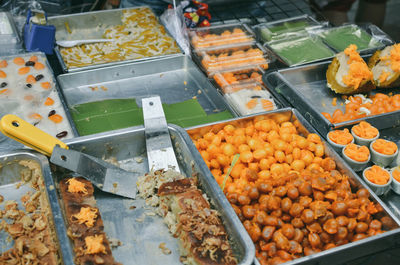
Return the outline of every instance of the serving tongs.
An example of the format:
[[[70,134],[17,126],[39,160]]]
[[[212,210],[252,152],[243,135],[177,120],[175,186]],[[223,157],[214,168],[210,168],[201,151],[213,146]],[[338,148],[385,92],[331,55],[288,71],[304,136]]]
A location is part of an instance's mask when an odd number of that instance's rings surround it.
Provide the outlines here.
[[[102,191],[129,198],[135,199],[136,195],[136,184],[139,174],[126,171],[103,160],[74,150],[70,150],[67,145],[58,139],[46,133],[15,115],[7,114],[0,121],[0,131],[5,135],[43,154],[50,157],[50,161],[54,164],[70,170],[81,175]]]

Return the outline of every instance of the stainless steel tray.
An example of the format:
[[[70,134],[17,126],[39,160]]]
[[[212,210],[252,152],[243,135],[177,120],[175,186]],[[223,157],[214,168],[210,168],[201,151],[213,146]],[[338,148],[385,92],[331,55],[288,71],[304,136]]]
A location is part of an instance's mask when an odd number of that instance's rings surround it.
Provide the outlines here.
[[[66,30],[65,23],[72,25],[76,28],[81,29],[88,29],[84,36],[79,35],[75,37],[78,39],[103,38],[104,29],[109,26],[113,26],[121,24],[122,11],[146,7],[152,9],[147,6],[139,6],[141,7],[105,10],[81,13],[72,14],[49,17],[47,23],[56,26],[56,40],[66,40],[69,32]],[[75,72],[85,70],[94,69],[106,66],[125,64],[125,63],[142,61],[150,59],[169,57],[179,55],[179,54],[162,55],[158,56],[129,60],[117,61],[108,63],[98,64],[81,67],[72,68],[68,68],[63,59],[60,50],[57,45],[54,50],[64,72]],[[165,28],[168,33],[168,29],[165,26]],[[159,21],[161,25],[163,24]]]
[[[191,99],[195,96],[207,114],[212,114],[220,111],[229,110],[235,117],[235,113],[218,92],[191,60],[189,57],[182,55],[181,56],[159,59],[149,61],[130,63],[123,65],[66,74],[61,75],[57,78],[63,94],[65,98],[66,110],[78,104],[108,99],[127,98],[135,98],[139,106],[141,106],[141,98],[159,94],[163,103],[171,104]],[[107,91],[92,91],[91,87],[96,87],[103,86],[107,87]]]
[[[399,215],[395,215],[382,201],[345,162],[330,146],[326,141],[322,140],[325,148],[325,154],[331,157],[335,160],[338,170],[350,178],[354,188],[366,188],[370,193],[370,197],[374,202],[378,202],[383,208],[386,214],[391,217],[396,224],[395,228],[382,234],[370,237],[354,242],[353,242],[314,254],[289,261],[285,264],[291,265],[296,264],[327,264],[331,265],[338,264],[343,264],[352,260],[397,246],[400,242],[400,224]],[[254,115],[243,118],[237,118],[222,122],[212,123],[206,125],[194,127],[187,129],[188,134],[200,131],[207,132],[214,126],[221,129],[226,124],[235,121],[251,119],[257,116],[272,117],[275,115],[290,115],[292,122],[297,121],[303,126],[298,130],[304,133],[318,133],[304,117],[295,109],[286,108],[266,114]],[[260,263],[255,258],[255,265]],[[203,160],[200,164],[206,166]]]
[[[47,158],[38,153],[29,151],[12,151],[14,152],[0,153],[1,176],[0,181],[0,194],[3,195],[5,200],[16,200],[21,207],[21,197],[27,192],[33,190],[29,185],[23,185],[17,189],[15,185],[21,181],[20,170],[24,168],[24,166],[17,164],[22,160],[29,160],[34,161],[40,165],[45,188],[43,191],[46,192],[52,215],[59,246],[59,254],[64,265],[74,265],[72,251],[70,246],[64,221],[60,207],[57,200],[57,196],[53,179]],[[2,246],[0,252],[12,247],[6,239],[7,234],[3,233],[0,233],[0,242]]]
[[[118,239],[123,245],[113,249],[113,254],[116,260],[124,264],[179,264],[179,253],[178,242],[169,232],[167,226],[159,215],[155,217],[151,207],[145,205],[144,200],[138,197],[134,200],[127,199],[102,192],[96,189],[94,195],[104,223],[105,231],[108,237]],[[237,256],[238,264],[251,264],[254,258],[255,250],[250,238],[206,166],[201,160],[201,156],[184,130],[174,125],[169,125],[170,135],[181,171],[187,176],[197,173],[201,189],[206,193],[213,207],[218,210],[220,214],[234,248],[234,252]],[[144,127],[140,126],[89,136],[71,139],[66,142],[71,149],[78,150],[100,158],[116,160],[123,169],[135,171],[144,174],[148,171],[148,163],[146,153]],[[59,181],[66,176],[71,176],[71,172],[67,172],[56,166],[52,172],[57,191]],[[164,255],[159,247],[159,243],[166,243],[166,247],[173,252],[169,255]],[[59,193],[57,200],[61,200]]]
[[[340,106],[344,101],[340,96],[329,89],[326,84],[326,72],[331,61],[287,69],[280,70],[263,76],[264,83],[281,101],[285,101],[296,107],[303,116],[324,136],[332,129],[340,128],[357,123],[364,119],[379,129],[389,128],[395,125],[400,125],[400,111],[396,111],[344,122],[334,124],[328,121],[320,112],[327,112],[332,114],[335,109],[339,108],[344,110],[346,106]],[[386,94],[393,93],[395,94],[399,92],[398,88],[392,89],[377,89],[370,93],[382,93]],[[337,99],[337,106],[332,106],[331,101],[336,97]]]
[[[71,129],[72,135],[70,136],[74,137],[78,135],[75,127],[72,121],[72,119],[68,109],[65,104],[64,99],[61,92],[52,68],[51,67],[47,59],[45,54],[41,52],[30,52],[28,53],[22,53],[11,55],[5,56],[1,56],[0,59],[4,59],[8,60],[18,56],[31,56],[35,55],[41,57],[45,59],[47,70],[51,75],[54,82],[56,92],[61,102],[62,106],[61,106],[65,112],[66,117],[66,121],[69,125]],[[0,151],[6,151],[24,148],[26,147],[24,145],[10,138],[5,136],[0,132]],[[9,113],[1,113],[0,111],[0,116],[4,115]]]

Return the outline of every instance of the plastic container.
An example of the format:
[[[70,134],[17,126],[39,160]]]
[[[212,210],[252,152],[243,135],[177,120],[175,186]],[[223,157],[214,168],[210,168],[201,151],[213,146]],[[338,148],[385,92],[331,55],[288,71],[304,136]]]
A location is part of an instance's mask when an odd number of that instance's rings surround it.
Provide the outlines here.
[[[262,41],[267,42],[281,39],[303,34],[307,34],[306,30],[310,28],[318,28],[324,25],[317,21],[312,17],[308,15],[303,15],[295,17],[292,18],[279,20],[272,22],[263,23],[255,26],[253,28],[257,35]]]
[[[335,54],[333,50],[328,47],[318,36],[306,35],[307,36],[297,37],[270,42],[265,45],[284,63],[289,66],[295,66],[304,64],[323,60],[332,58]]]
[[[253,89],[250,83],[246,89],[244,87],[236,92],[230,93],[226,93],[224,96],[227,101],[238,114],[242,116],[264,112],[270,111],[274,110],[278,108],[277,102],[269,92],[264,88],[260,90]],[[253,86],[262,87],[260,84],[255,83]]]
[[[254,44],[252,45],[238,46],[226,47],[223,49],[213,49],[205,50],[201,52],[194,55],[204,70],[209,76],[213,76],[216,72],[221,71],[233,70],[233,69],[246,67],[247,68],[251,68],[260,67],[263,69],[267,69],[270,61],[270,57],[262,46],[258,44]]]
[[[246,24],[235,23],[233,24],[227,24],[208,27],[195,28],[195,29],[189,31],[189,36],[191,44],[193,48],[196,52],[201,50],[235,44],[246,44],[250,45],[255,43],[255,39],[254,34],[251,30]]]
[[[396,172],[400,177],[400,167],[395,167],[397,168],[393,168],[390,172],[392,177],[392,180],[391,187],[394,192],[400,195],[400,178],[399,179],[398,181],[395,177]],[[397,173],[398,171],[399,173]]]
[[[365,30],[358,26],[353,24],[338,27],[330,28],[323,29],[315,33],[321,37],[325,43],[338,52],[341,52],[351,44],[355,44],[360,52],[366,51],[367,50],[380,48],[385,46],[379,39],[370,34]]]
[[[373,144],[377,141],[375,139],[370,145],[371,157],[371,161],[375,164],[385,167],[391,164],[396,158],[399,152],[398,148],[397,148],[395,153],[390,155],[386,155],[378,152],[373,148]]]
[[[232,93],[252,85],[257,85],[256,83],[263,85],[262,76],[265,72],[261,67],[257,67],[253,68],[240,68],[232,70],[224,71],[219,71],[214,74],[213,78],[216,83],[221,89],[224,93]]]
[[[391,183],[392,185],[393,178],[390,172],[387,170],[383,168],[382,169],[387,172],[390,176],[389,180],[386,184],[382,185],[376,184],[367,179],[365,172],[371,168],[372,167],[367,167],[369,168],[365,168],[362,175],[363,177],[363,179],[375,194],[379,196],[385,194],[391,187]]]

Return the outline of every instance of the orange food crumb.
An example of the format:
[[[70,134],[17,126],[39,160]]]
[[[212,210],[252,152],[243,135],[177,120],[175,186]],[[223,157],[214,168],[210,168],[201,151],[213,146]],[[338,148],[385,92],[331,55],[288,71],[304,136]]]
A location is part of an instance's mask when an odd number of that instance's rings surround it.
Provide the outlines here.
[[[30,84],[36,83],[36,80],[34,76],[32,75],[28,75],[26,79],[26,82]]]
[[[30,72],[30,68],[28,67],[23,67],[18,70],[18,74],[22,75],[26,74]]]
[[[335,96],[332,100],[332,104],[333,106],[337,106],[337,99]]]
[[[69,184],[68,187],[68,192],[73,193],[78,193],[80,192],[84,194],[87,194],[88,192],[86,188],[84,183],[80,181],[75,178],[71,178],[66,182]]]
[[[102,235],[96,235],[92,236],[89,236],[85,237],[85,243],[86,247],[85,254],[93,254],[102,253],[106,254],[106,250],[104,245],[103,244],[104,236]]]
[[[31,95],[26,95],[25,97],[24,95],[24,100],[29,101],[33,100],[34,97]]]
[[[267,111],[275,109],[274,108],[274,104],[269,100],[265,99],[261,99],[262,108]]]
[[[0,94],[9,94],[7,92],[10,90],[6,88],[7,89],[4,89],[0,90]]]
[[[332,142],[337,143],[335,144],[346,145],[353,141],[353,137],[347,128],[343,130],[336,130],[329,132],[328,136]]]
[[[37,62],[38,61],[38,57],[34,55],[30,57],[29,61]]]
[[[75,218],[76,218],[79,224],[84,224],[88,227],[93,227],[95,221],[97,217],[98,209],[89,207],[82,207],[80,210],[80,212],[74,215],[71,216]]]
[[[54,104],[54,100],[52,98],[48,97],[45,102],[44,105],[49,106],[53,105]]]
[[[370,124],[368,122],[362,121],[357,125],[352,128],[353,132],[358,136],[362,138],[369,139],[371,139],[377,136],[379,132],[377,128],[374,127]]]
[[[374,165],[372,167],[365,171],[365,177],[371,182],[378,185],[383,185],[387,183],[390,179],[390,175],[387,171],[383,169],[380,166]]]
[[[391,155],[397,152],[397,145],[393,142],[382,139],[378,139],[372,144],[372,148],[377,152],[386,155]]]
[[[0,63],[0,68],[4,68],[8,66],[8,64],[6,60],[1,60]]]
[[[42,82],[41,85],[42,88],[47,90],[48,89],[52,88],[51,87],[51,86],[50,82]]]
[[[37,113],[34,113],[30,115],[29,114],[29,118],[34,119],[38,119],[36,120],[42,119],[42,116],[41,115]]]
[[[0,70],[0,78],[6,78],[7,76],[7,75],[4,71]]]
[[[373,75],[371,70],[370,70],[365,62],[357,52],[357,45],[352,44],[343,51],[349,58],[348,62],[349,66],[349,70],[348,74],[343,76],[343,83],[350,87],[350,86],[354,88],[354,90],[358,89],[360,83],[364,80],[368,80],[372,79]]]
[[[392,172],[392,174],[393,178],[399,182],[400,182],[400,167],[396,167]]]
[[[257,99],[253,99],[249,100],[246,104],[246,106],[248,109],[252,109],[255,108],[258,102],[257,103]]]
[[[24,59],[20,57],[15,57],[17,58],[14,58],[13,62],[18,65],[24,65],[25,63]]]
[[[41,70],[45,68],[45,65],[39,62],[36,62],[34,66],[35,69],[37,70]]]
[[[344,150],[345,155],[354,160],[360,162],[364,162],[368,160],[370,154],[369,150],[366,146],[362,146],[358,147],[356,144],[352,143],[351,143],[347,145]]]
[[[54,123],[58,123],[62,122],[63,119],[62,116],[58,115],[60,114],[55,114],[50,116],[49,115],[49,119],[53,121]]]

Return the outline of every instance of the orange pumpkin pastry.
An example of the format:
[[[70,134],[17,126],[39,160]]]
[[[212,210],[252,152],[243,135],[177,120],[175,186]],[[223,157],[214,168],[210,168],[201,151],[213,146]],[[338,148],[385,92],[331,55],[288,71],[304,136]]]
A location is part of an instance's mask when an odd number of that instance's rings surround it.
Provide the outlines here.
[[[328,133],[328,136],[331,141],[337,144],[342,145],[346,145],[352,142],[353,141],[353,137],[347,128],[343,130],[335,130]]]
[[[386,170],[379,166],[375,165],[374,165],[367,169],[366,169],[364,173],[366,178],[371,182],[377,185],[383,185],[388,183],[390,179],[390,173]]]
[[[400,85],[400,44],[396,44],[394,45],[385,47],[382,51],[376,51],[373,56],[369,60],[368,64],[373,74],[373,80],[376,86],[380,88],[388,88],[395,87]]]
[[[327,83],[328,87],[338,94],[353,94],[365,92],[368,92],[375,88],[373,81],[373,74],[366,63],[361,57],[357,51],[357,45],[351,44],[342,52],[336,55],[331,64],[330,64],[326,73]]]

